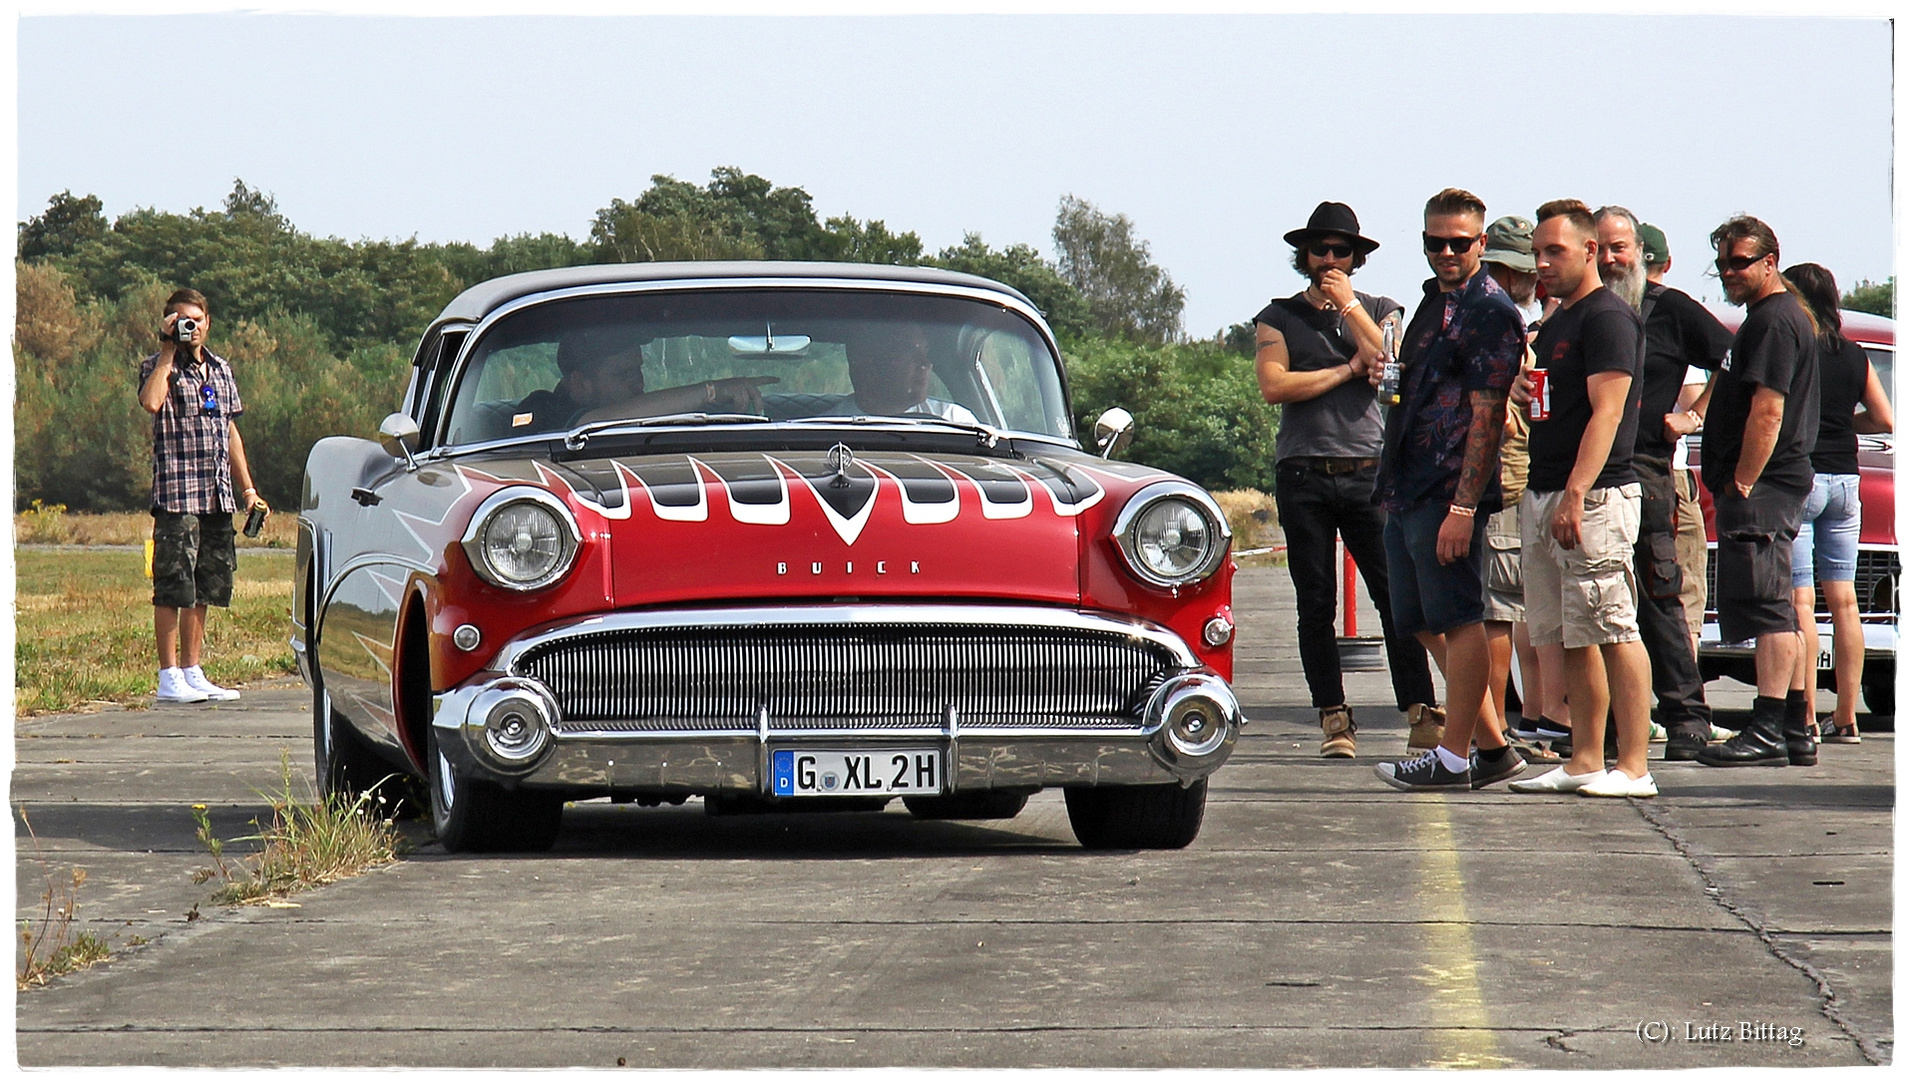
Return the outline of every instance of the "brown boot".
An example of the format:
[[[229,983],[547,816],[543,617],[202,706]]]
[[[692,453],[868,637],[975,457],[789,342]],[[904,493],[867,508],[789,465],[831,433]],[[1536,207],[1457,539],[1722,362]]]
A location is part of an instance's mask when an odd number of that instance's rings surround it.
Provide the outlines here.
[[[1439,745],[1443,737],[1446,714],[1443,709],[1435,705],[1415,703],[1406,711],[1409,727],[1408,748],[1421,750],[1430,749]]]
[[[1351,758],[1356,756],[1356,729],[1349,706],[1343,704],[1320,710],[1320,723],[1324,736],[1320,751],[1321,757],[1334,758]]]

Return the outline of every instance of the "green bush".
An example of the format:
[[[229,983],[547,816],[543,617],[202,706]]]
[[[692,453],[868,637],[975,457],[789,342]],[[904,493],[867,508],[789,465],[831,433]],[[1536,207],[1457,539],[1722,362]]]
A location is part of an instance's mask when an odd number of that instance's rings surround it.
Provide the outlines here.
[[[1210,489],[1272,489],[1276,412],[1261,399],[1251,361],[1211,341],[1151,346],[1120,340],[1080,338],[1065,342],[1064,351],[1079,431],[1087,436],[1097,415],[1108,407],[1122,406],[1135,416],[1135,439],[1123,458],[1178,473]]]

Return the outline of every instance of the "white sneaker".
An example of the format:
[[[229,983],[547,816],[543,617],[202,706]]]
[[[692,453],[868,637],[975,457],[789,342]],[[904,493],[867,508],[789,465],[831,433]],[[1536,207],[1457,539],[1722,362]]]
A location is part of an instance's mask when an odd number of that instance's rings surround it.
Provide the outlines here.
[[[1618,769],[1610,769],[1595,783],[1581,786],[1577,793],[1581,796],[1615,798],[1654,798],[1658,793],[1654,780],[1648,772],[1638,778],[1631,778]]]
[[[156,700],[163,703],[196,703],[210,700],[209,694],[190,685],[187,681],[181,669],[175,667],[163,669],[159,672]]]
[[[1572,793],[1597,782],[1607,775],[1602,771],[1578,775],[1569,773],[1561,766],[1532,779],[1513,781],[1507,785],[1512,792],[1541,794],[1552,793]]]
[[[209,700],[220,701],[238,700],[241,696],[239,691],[218,686],[207,679],[199,665],[182,668],[184,681],[189,687],[206,695]]]

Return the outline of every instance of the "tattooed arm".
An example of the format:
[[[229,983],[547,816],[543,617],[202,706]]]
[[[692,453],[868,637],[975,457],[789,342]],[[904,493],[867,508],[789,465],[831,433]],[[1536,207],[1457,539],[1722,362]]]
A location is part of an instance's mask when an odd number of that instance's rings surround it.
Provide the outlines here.
[[[1499,450],[1505,428],[1506,396],[1505,391],[1477,390],[1468,392],[1471,415],[1459,481],[1451,504],[1455,507],[1475,509],[1484,491],[1499,467]],[[1476,514],[1448,513],[1440,528],[1436,544],[1436,554],[1442,565],[1468,557]]]

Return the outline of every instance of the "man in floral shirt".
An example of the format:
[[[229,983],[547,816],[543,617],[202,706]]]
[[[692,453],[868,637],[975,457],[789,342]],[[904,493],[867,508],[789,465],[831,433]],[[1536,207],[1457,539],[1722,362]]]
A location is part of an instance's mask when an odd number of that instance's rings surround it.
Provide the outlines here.
[[[1446,725],[1440,744],[1418,758],[1375,766],[1378,777],[1399,790],[1476,789],[1522,771],[1523,759],[1509,747],[1486,694],[1490,659],[1484,625],[1483,541],[1487,518],[1501,507],[1498,451],[1504,428],[1507,394],[1525,354],[1525,330],[1517,305],[1480,265],[1486,208],[1477,195],[1447,188],[1425,204],[1424,243],[1433,276],[1404,336],[1402,399],[1387,418],[1377,497],[1387,513],[1385,541],[1394,620],[1400,631],[1415,633],[1442,668],[1447,684]]]

